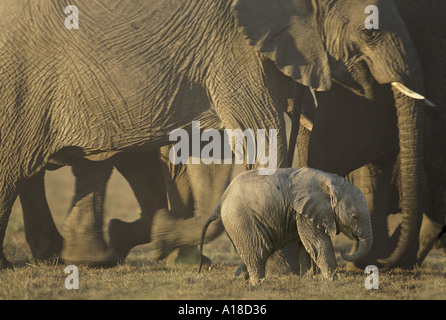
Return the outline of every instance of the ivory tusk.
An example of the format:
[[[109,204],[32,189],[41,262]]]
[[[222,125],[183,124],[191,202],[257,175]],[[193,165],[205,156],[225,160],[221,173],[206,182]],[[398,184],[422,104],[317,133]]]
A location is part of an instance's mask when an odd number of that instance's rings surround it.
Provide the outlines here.
[[[426,99],[425,100],[426,105],[428,105],[430,107],[436,107],[436,105],[432,102]]]
[[[417,100],[424,100],[427,105],[431,107],[435,107],[436,105],[430,101],[428,100],[423,96],[413,91],[405,86],[401,83],[397,82],[392,82],[391,85],[397,89],[399,91],[407,96]]]
[[[401,83],[397,82],[392,82],[391,84],[399,91],[409,97],[419,100],[425,100],[425,97],[411,90],[405,86]]]

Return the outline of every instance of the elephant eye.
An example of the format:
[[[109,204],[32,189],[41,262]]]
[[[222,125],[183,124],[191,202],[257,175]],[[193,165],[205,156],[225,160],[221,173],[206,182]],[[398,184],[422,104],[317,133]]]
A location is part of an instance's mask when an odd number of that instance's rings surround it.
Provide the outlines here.
[[[365,41],[370,42],[376,41],[379,38],[380,34],[377,29],[365,29],[363,30],[362,31],[362,36]]]
[[[350,214],[353,220],[358,220],[359,218],[359,217],[356,213],[352,212]]]

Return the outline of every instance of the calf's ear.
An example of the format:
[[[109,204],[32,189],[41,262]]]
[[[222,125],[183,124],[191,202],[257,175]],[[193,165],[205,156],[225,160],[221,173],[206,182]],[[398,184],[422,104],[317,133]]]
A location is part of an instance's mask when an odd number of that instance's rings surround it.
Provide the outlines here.
[[[305,168],[301,168],[290,175],[287,186],[287,193],[293,208],[298,215],[303,215],[313,222],[316,227],[322,229],[330,236],[334,236],[337,232],[335,216],[333,209],[336,204],[336,197],[331,196],[331,188],[330,179],[325,179],[326,175],[318,171]]]

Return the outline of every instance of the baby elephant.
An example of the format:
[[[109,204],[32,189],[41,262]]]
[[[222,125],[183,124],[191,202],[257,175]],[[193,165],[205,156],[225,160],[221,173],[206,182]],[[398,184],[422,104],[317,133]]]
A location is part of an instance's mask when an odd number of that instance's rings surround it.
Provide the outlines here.
[[[220,217],[228,235],[246,267],[252,284],[258,284],[265,276],[265,266],[268,258],[273,252],[282,248],[298,237],[304,246],[304,256],[310,256],[326,278],[332,279],[338,265],[330,237],[341,232],[351,239],[356,239],[360,242],[357,251],[351,255],[341,254],[345,260],[354,262],[366,256],[371,248],[373,239],[370,215],[365,198],[359,189],[339,176],[304,167],[280,169],[273,175],[259,175],[256,169],[241,174],[234,179],[220,199],[216,207],[204,225],[201,238],[200,251],[202,252],[205,234],[209,224]],[[303,253],[298,253],[300,260]]]

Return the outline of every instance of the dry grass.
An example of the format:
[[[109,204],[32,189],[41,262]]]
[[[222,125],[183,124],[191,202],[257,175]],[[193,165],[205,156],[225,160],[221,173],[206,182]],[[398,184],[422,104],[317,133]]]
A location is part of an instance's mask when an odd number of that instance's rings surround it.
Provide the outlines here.
[[[15,269],[0,272],[0,299],[133,299],[174,300],[181,299],[196,300],[246,299],[253,300],[323,299],[374,299],[379,300],[404,299],[446,299],[446,258],[440,250],[432,251],[421,268],[416,271],[394,271],[380,275],[380,290],[366,290],[364,286],[365,274],[361,271],[348,271],[340,260],[339,280],[329,283],[319,276],[299,278],[295,276],[269,277],[261,286],[252,287],[243,280],[233,278],[233,272],[240,261],[225,235],[205,246],[205,253],[216,263],[213,267],[198,274],[196,266],[181,266],[169,267],[162,263],[150,262],[150,245],[139,246],[133,250],[124,264],[110,269],[91,269],[80,267],[79,290],[67,290],[64,285],[66,275],[64,271],[65,266],[48,263],[38,263],[31,260],[31,255],[24,236],[20,205],[16,203],[7,232],[4,248],[8,258],[15,265]],[[127,220],[137,219],[139,210],[131,191],[126,182],[116,173],[111,180],[109,194],[106,206],[107,212],[106,220],[117,217]],[[62,169],[47,176],[47,191],[51,209],[55,217],[56,224],[60,226],[68,209],[73,189],[73,181],[69,169]],[[335,237],[334,244],[337,249],[349,245],[345,238]]]

